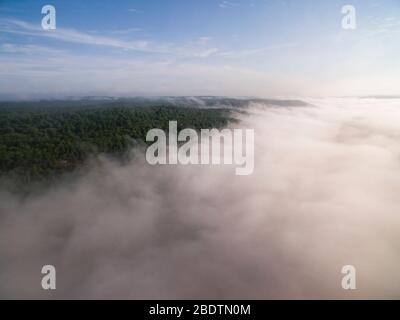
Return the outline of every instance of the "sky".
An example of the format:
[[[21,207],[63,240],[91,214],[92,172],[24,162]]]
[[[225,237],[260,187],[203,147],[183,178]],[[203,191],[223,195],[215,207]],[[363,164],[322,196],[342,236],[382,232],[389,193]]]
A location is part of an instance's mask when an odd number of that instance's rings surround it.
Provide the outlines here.
[[[50,0],[46,1],[28,0],[0,0],[0,98],[37,98],[100,95],[110,96],[211,95],[274,97],[371,95],[388,95],[399,94],[400,64],[398,57],[400,50],[400,0],[333,0],[327,1],[305,0],[207,0],[197,1],[175,0]],[[56,8],[56,30],[42,30],[42,7],[49,4]],[[347,30],[342,28],[343,5],[353,5],[356,10],[357,29]]]

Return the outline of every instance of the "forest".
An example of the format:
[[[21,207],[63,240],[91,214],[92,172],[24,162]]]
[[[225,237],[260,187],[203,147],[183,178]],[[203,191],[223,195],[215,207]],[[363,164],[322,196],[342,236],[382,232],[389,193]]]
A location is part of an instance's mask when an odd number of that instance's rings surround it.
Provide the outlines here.
[[[221,128],[234,120],[229,109],[211,107],[175,106],[169,103],[129,100],[123,101],[87,99],[83,101],[41,101],[19,102],[0,102],[0,177],[4,180],[16,182],[20,185],[28,185],[34,182],[55,180],[61,175],[67,172],[71,172],[84,163],[89,156],[103,154],[122,159],[132,147],[145,144],[146,135],[149,130],[155,128],[167,130],[169,121],[177,121],[179,130],[186,128],[200,129],[215,128]]]

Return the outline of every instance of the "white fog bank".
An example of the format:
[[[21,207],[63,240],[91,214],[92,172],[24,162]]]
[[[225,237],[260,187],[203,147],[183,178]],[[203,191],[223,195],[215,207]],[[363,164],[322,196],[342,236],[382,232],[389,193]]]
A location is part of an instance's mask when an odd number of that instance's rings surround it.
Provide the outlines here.
[[[128,165],[120,166],[105,160],[71,186],[58,187],[41,195],[22,200],[5,192],[0,192],[0,298],[53,298],[192,299],[347,298],[400,298],[400,99],[320,99],[309,101],[313,107],[291,108],[253,105],[248,115],[243,115],[236,127],[255,129],[255,170],[252,176],[235,176],[234,167],[182,166],[151,167],[144,162],[144,155],[139,155]],[[50,264],[57,268],[57,290],[51,293],[41,290],[41,267]],[[341,289],[341,270],[344,265],[354,265],[357,270],[357,290],[349,292]]]

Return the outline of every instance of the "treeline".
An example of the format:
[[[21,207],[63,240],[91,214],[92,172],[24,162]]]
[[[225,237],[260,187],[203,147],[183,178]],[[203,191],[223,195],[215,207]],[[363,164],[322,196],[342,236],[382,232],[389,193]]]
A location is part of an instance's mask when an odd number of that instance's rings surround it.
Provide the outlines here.
[[[0,176],[18,180],[23,183],[46,179],[51,179],[65,172],[73,170],[85,161],[89,155],[103,153],[121,157],[134,145],[145,143],[146,133],[153,128],[159,128],[168,131],[168,122],[174,120],[178,121],[179,130],[186,128],[200,129],[205,128],[220,128],[227,125],[232,119],[227,109],[185,108],[166,106],[119,106],[114,102],[96,104],[92,102],[85,105],[78,101],[58,102],[0,103]]]

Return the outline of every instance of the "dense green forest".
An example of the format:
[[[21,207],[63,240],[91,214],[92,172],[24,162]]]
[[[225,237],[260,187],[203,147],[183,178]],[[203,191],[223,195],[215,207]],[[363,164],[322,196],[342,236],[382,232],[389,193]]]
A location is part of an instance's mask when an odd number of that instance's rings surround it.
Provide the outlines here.
[[[221,128],[232,120],[229,110],[222,108],[205,108],[164,106],[159,103],[152,107],[149,103],[141,104],[117,101],[47,101],[41,102],[24,102],[0,103],[0,176],[9,180],[17,180],[21,183],[26,184],[40,180],[51,180],[66,172],[74,170],[87,159],[89,155],[104,153],[118,157],[123,156],[132,147],[138,144],[144,144],[147,132],[153,128],[168,129],[168,122],[172,120],[178,121],[179,130],[186,128],[200,129],[205,128]]]

